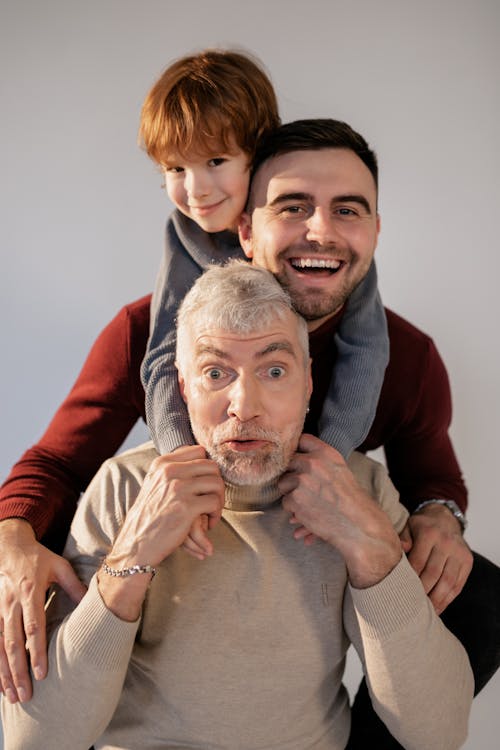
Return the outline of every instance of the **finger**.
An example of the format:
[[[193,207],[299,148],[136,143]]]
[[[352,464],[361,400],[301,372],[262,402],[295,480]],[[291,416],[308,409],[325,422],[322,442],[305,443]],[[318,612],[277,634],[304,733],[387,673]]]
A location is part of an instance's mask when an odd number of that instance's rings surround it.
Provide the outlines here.
[[[412,549],[413,542],[410,529],[408,523],[404,528],[400,534],[401,545],[404,552],[407,553]]]
[[[53,578],[53,583],[57,583],[62,588],[75,604],[79,603],[85,594],[87,590],[86,586],[79,579],[71,565],[68,561],[62,558],[58,558],[54,565]]]
[[[417,538],[413,537],[412,542],[412,547],[408,555],[408,559],[411,565],[417,574],[417,575],[421,576],[433,551],[434,547],[433,542],[427,537],[423,535],[419,535]]]
[[[282,495],[286,495],[296,489],[299,483],[299,477],[295,472],[291,471],[286,471],[280,478],[278,482],[278,487],[279,491]]]
[[[420,575],[420,579],[426,593],[429,594],[437,584],[443,574],[447,561],[447,557],[438,548],[433,548]]]
[[[2,671],[2,686],[7,700],[12,703],[31,699],[32,690],[28,664],[27,653],[25,646],[25,636],[22,618],[22,611],[20,605],[16,604],[8,613],[8,617],[4,617],[3,635],[2,639],[5,656],[5,660],[1,667]]]
[[[303,541],[304,541],[305,546],[310,546],[315,543],[318,538],[315,534],[311,533],[309,533],[309,534],[305,536]]]
[[[453,597],[453,592],[457,584],[459,572],[459,566],[456,560],[452,558],[448,558],[438,581],[431,591],[429,595],[430,600],[438,615],[442,612],[446,605],[447,600]]]
[[[195,544],[188,536],[181,546],[181,548],[191,556],[198,560],[204,560],[206,556],[196,543]]]
[[[310,534],[307,528],[302,525],[303,526],[301,526],[294,530],[293,535],[294,539],[298,540],[303,539]]]
[[[431,600],[436,609],[437,613],[440,615],[462,590],[469,575],[472,565],[472,560],[466,559],[449,558],[443,574],[438,583],[431,593]]]
[[[4,646],[4,641],[5,637],[3,633],[0,637],[0,685],[1,691],[10,703],[16,703],[18,700],[17,692],[14,686],[12,675],[10,671],[7,655]]]
[[[44,606],[45,600],[45,592],[36,586],[33,590],[26,594],[22,601],[22,610],[23,624],[25,636],[25,647],[29,652],[32,669],[36,680],[44,679],[47,673],[46,619]],[[12,668],[15,684],[19,684],[16,680],[13,669]],[[21,687],[27,688],[22,679]]]
[[[213,545],[206,533],[208,526],[208,518],[206,514],[204,514],[195,520],[191,527],[188,537],[195,547],[196,545],[202,553],[206,555],[213,555]]]

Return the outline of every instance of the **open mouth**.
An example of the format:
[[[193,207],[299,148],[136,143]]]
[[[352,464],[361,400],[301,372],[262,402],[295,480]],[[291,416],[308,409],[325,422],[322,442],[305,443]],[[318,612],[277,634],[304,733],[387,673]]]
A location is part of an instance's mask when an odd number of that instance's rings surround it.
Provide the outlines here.
[[[297,258],[293,257],[289,259],[289,263],[295,271],[305,274],[320,275],[318,274],[332,275],[338,272],[340,268],[345,264],[340,260],[310,257],[303,257]]]

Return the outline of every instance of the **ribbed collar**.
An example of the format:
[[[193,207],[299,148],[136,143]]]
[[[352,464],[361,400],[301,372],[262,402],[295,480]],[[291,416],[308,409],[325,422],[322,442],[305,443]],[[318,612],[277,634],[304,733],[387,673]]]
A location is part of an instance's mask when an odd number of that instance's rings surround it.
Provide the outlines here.
[[[277,503],[281,497],[276,480],[275,482],[260,486],[238,486],[230,484],[226,484],[224,507],[229,510],[242,512],[261,511],[268,509]]]

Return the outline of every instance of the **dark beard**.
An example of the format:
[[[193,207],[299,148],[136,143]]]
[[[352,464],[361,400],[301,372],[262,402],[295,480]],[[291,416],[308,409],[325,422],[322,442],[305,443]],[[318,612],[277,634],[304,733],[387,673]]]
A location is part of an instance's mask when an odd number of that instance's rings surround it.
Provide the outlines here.
[[[349,285],[345,285],[335,293],[331,295],[319,294],[316,288],[305,288],[302,292],[298,292],[296,288],[291,287],[287,282],[286,278],[280,278],[280,274],[274,274],[278,281],[289,294],[292,300],[295,310],[307,321],[314,321],[332,315],[340,309],[345,303],[353,290]]]

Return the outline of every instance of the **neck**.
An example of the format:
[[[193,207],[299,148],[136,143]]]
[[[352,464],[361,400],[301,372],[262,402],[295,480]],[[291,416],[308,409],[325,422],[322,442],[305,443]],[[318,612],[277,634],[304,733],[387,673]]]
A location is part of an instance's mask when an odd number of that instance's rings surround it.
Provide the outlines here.
[[[267,484],[261,485],[246,485],[242,486],[226,483],[225,490],[225,502],[224,507],[229,510],[240,511],[262,511],[274,505],[281,497],[278,487],[277,479]]]

